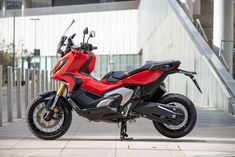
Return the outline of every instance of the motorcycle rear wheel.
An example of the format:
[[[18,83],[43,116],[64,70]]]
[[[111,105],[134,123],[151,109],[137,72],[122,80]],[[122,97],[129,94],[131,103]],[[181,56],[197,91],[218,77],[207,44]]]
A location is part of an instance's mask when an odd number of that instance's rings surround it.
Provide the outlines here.
[[[184,118],[180,124],[165,124],[155,121],[153,121],[153,123],[158,132],[163,135],[170,138],[179,138],[184,136],[190,133],[194,127],[196,123],[197,117],[197,115],[195,107],[191,100],[186,97],[186,96],[179,94],[169,94],[164,96],[157,102],[170,105],[174,105],[182,109],[182,110],[184,114]]]
[[[64,135],[70,127],[72,119],[72,115],[71,111],[67,106],[62,104],[58,105],[57,106],[57,107],[59,111],[58,113],[54,113],[53,117],[50,121],[46,121],[44,118],[46,112],[47,112],[45,107],[46,103],[45,99],[43,97],[39,96],[38,96],[28,108],[26,112],[26,121],[29,128],[32,133],[37,137],[41,139],[48,140],[53,140],[58,138]]]

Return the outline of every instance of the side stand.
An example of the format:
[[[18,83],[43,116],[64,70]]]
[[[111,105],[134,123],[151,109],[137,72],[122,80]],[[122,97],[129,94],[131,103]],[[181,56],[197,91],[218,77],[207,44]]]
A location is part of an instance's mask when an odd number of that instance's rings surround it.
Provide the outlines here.
[[[126,138],[128,137],[127,130],[127,123],[128,122],[124,121],[122,123],[121,121],[120,135],[120,140],[128,140],[126,139],[130,140],[133,138]]]

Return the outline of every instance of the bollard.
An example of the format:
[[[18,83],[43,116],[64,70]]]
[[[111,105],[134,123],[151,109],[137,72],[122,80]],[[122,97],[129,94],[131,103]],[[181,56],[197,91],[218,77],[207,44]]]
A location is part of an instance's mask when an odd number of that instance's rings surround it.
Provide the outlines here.
[[[25,69],[25,111],[27,109],[29,102],[29,69]]]
[[[54,80],[50,79],[50,90],[53,90],[53,81]]]
[[[56,85],[56,89],[55,89],[57,92],[58,88],[58,81],[55,80]]]
[[[40,82],[41,84],[40,77],[40,70],[36,71],[38,72],[37,75],[37,88],[36,95],[40,93]]]
[[[53,81],[50,77],[49,81],[50,79],[50,90],[54,91],[53,90]],[[52,76],[52,72],[50,72],[50,76]]]
[[[45,90],[48,91],[49,90],[49,86],[48,88],[49,85],[48,76],[48,70],[46,70],[45,73]]]
[[[8,79],[7,84],[7,108],[8,122],[13,122],[12,106],[12,67],[8,66],[7,69],[7,81]]]
[[[41,91],[42,93],[45,89],[45,71],[43,69],[41,72]]]
[[[56,83],[59,83],[55,80],[54,79],[55,83],[55,91],[57,91],[58,84]]]
[[[2,65],[0,65],[0,127],[2,127],[2,122],[3,124],[2,119],[2,108],[3,110],[2,103],[2,97],[3,99],[2,94]]]
[[[17,118],[21,118],[22,117],[21,112],[21,68],[17,68],[16,73],[17,71],[16,76],[17,74],[17,80],[16,93],[17,107]]]
[[[56,83],[54,79],[52,79],[53,83],[53,90],[56,90]]]
[[[35,70],[31,70],[32,75],[31,84],[31,101],[33,101],[33,99],[35,96]]]

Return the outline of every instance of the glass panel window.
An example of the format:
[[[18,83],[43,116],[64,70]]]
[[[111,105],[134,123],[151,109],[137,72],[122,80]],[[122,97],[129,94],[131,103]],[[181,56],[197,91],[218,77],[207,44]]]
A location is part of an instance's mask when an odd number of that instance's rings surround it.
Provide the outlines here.
[[[22,3],[23,2],[17,1],[7,1],[6,4],[6,9],[9,10],[17,9],[21,9]]]

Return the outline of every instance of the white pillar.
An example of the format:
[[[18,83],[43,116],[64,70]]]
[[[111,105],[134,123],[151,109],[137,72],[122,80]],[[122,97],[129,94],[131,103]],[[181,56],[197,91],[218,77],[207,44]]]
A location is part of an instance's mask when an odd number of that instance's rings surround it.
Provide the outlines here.
[[[232,75],[233,67],[233,55],[232,51],[233,45],[233,24],[234,18],[233,20],[234,10],[234,0],[214,0],[214,15],[213,19],[214,23],[213,24],[213,49],[217,54],[220,52],[221,52],[228,66],[229,70],[229,71]]]
[[[2,3],[2,13],[4,17],[5,15],[6,8],[6,4],[5,0],[3,0]]]

